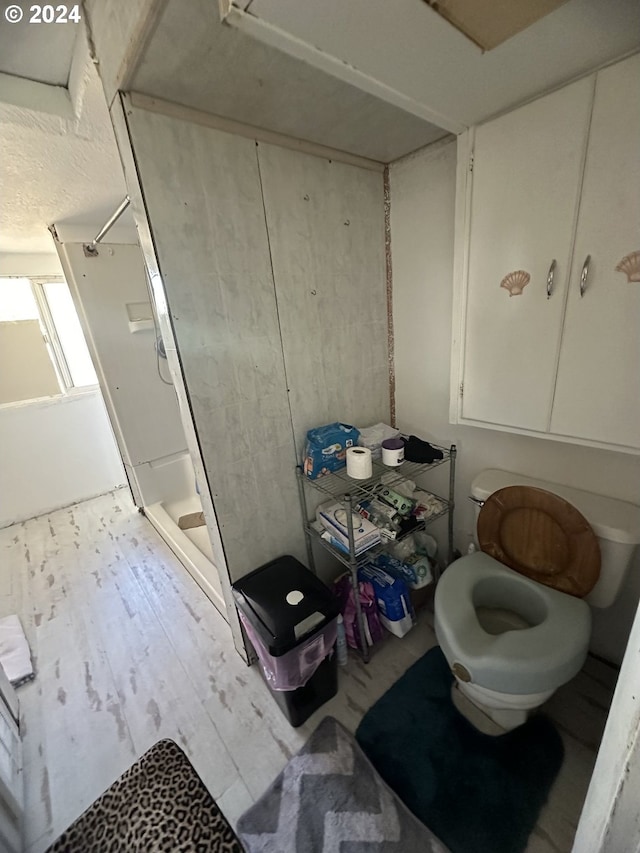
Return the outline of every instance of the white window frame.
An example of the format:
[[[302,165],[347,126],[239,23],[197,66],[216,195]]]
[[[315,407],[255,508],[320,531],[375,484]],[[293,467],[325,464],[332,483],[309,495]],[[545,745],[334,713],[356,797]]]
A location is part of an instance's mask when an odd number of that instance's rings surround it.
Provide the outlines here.
[[[60,276],[51,276],[49,277],[29,277],[32,292],[37,303],[41,322],[44,327],[44,338],[62,393],[67,394],[77,389],[72,380],[70,370],[53,320],[44,289],[44,284],[50,281],[60,282],[65,280]]]
[[[98,383],[76,386],[73,381],[71,372],[49,306],[44,285],[51,282],[62,282],[68,287],[65,277],[58,275],[50,276],[30,276],[31,288],[37,303],[42,322],[45,328],[45,342],[49,350],[52,362],[58,378],[62,394],[67,395],[82,394],[100,388]]]

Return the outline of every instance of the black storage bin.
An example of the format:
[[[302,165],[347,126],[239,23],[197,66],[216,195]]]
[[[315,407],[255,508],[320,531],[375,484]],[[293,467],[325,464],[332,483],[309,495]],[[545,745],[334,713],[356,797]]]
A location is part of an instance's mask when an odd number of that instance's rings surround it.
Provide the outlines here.
[[[311,572],[292,556],[285,555],[258,568],[233,585],[233,594],[246,631],[260,659],[262,675],[277,703],[291,724],[296,727],[305,722],[309,716],[337,693],[337,658],[335,652],[336,619],[339,613],[338,604],[331,591]],[[317,667],[310,677],[306,678],[307,669]]]

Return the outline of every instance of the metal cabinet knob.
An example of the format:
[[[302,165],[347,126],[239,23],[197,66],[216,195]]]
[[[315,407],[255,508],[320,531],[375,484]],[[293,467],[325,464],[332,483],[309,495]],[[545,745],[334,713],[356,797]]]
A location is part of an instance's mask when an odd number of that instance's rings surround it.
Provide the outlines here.
[[[590,260],[591,262],[591,256],[587,255],[584,262],[582,269],[579,286],[580,295],[581,299],[584,295],[586,288],[589,270]]]
[[[556,269],[556,261],[557,260],[553,259],[550,266],[547,277],[546,291],[548,300],[551,296],[553,291],[555,271]]]

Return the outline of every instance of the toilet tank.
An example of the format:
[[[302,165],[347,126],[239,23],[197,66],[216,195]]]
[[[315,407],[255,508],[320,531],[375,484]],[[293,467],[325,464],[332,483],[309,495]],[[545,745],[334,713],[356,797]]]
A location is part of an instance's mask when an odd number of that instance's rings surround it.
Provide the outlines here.
[[[508,486],[521,485],[537,487],[555,493],[569,502],[584,516],[591,526],[599,541],[601,552],[601,567],[599,580],[585,599],[590,605],[599,608],[606,608],[612,605],[617,596],[640,539],[640,507],[630,503],[515,473],[496,469],[489,469],[477,474],[471,485],[471,497],[476,501],[483,502],[495,491]]]

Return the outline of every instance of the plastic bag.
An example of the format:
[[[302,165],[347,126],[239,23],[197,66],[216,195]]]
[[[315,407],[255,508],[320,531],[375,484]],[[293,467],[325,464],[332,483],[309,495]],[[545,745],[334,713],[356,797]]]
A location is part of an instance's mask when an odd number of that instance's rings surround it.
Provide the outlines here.
[[[406,564],[400,559],[389,554],[382,553],[377,555],[370,560],[371,564],[381,569],[394,577],[404,580],[406,584],[410,586],[416,584],[418,580],[416,572],[410,565]]]
[[[386,629],[400,637],[404,636],[412,627],[414,620],[414,613],[407,585],[402,578],[392,576],[387,572],[371,564],[366,564],[359,569],[359,577],[363,580],[370,581],[374,588],[379,610],[379,620]]]
[[[271,655],[265,647],[251,624],[242,611],[238,611],[240,619],[259,659],[265,679],[270,688],[275,691],[290,691],[304,686],[314,674],[321,663],[332,652],[337,636],[337,618],[333,620],[322,629],[299,645],[279,657]]]
[[[349,575],[344,575],[335,582],[336,595],[340,599],[347,642],[350,647],[356,649],[361,648],[360,635],[353,591]],[[360,601],[365,623],[365,638],[367,646],[371,646],[376,642],[383,638],[384,634],[380,620],[373,586],[369,582],[361,581],[359,587]]]
[[[303,468],[305,475],[311,479],[315,479],[325,474],[333,472],[346,465],[346,449],[353,446],[357,445],[360,434],[356,428],[350,425],[336,422],[307,431]]]
[[[372,453],[372,458],[377,459],[381,458],[382,441],[389,438],[393,438],[399,436],[399,430],[383,423],[379,423],[368,427],[362,428],[360,431],[359,445],[369,448]]]

